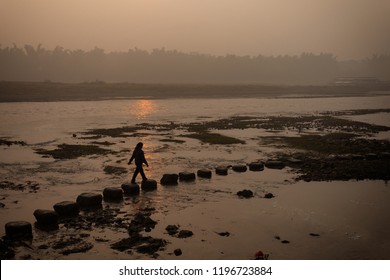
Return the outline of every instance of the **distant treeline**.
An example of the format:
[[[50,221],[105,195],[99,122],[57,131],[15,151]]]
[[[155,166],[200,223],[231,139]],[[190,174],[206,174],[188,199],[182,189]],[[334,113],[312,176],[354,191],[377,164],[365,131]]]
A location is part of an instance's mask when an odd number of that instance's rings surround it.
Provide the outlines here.
[[[52,50],[45,49],[40,44],[36,47],[29,45],[22,47],[15,46],[11,47],[0,47],[0,80],[7,81],[45,81],[79,83],[100,81],[109,82],[152,83],[247,83],[319,85],[330,83],[338,77],[373,77],[386,81],[390,80],[390,55],[375,55],[364,60],[340,61],[332,54],[320,54],[304,53],[299,56],[239,56],[233,55],[217,56],[195,53],[185,53],[174,50],[156,49],[150,52],[138,49],[130,49],[126,52],[106,52],[102,49],[98,48],[88,51],[80,50],[70,50],[58,47]]]

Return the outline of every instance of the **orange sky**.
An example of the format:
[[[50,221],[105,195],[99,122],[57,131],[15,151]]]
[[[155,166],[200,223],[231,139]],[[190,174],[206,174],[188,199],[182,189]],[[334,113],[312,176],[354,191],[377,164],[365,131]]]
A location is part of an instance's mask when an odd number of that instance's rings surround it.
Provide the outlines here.
[[[228,53],[242,55],[295,55],[304,52],[329,52],[335,54],[339,59],[364,58],[376,53],[390,53],[390,0],[65,0],[0,0],[0,42],[2,46],[31,44],[35,46],[40,43],[46,48],[53,48],[58,45],[71,49],[91,49],[97,46],[109,51],[124,51],[135,47],[148,50],[155,48],[175,49],[187,52],[196,52],[223,55]]]

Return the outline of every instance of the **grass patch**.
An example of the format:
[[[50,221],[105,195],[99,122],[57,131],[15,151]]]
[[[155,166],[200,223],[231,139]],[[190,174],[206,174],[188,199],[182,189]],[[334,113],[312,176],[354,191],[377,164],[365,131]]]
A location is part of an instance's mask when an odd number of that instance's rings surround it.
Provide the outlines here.
[[[51,156],[56,159],[73,159],[84,156],[95,155],[102,155],[110,153],[112,153],[112,151],[105,149],[95,145],[78,145],[60,144],[57,149],[51,150],[45,150],[43,149],[35,151],[39,154]]]
[[[220,144],[224,145],[233,144],[245,144],[245,141],[243,141],[239,139],[227,136],[222,135],[217,133],[212,133],[206,132],[202,132],[186,135],[182,135],[183,137],[187,137],[197,139],[201,141],[202,142],[212,144]]]

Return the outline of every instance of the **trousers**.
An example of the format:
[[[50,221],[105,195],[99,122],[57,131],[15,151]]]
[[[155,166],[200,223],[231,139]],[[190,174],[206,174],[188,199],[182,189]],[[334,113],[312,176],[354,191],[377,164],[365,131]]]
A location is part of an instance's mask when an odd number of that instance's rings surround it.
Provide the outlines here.
[[[141,174],[143,180],[147,180],[147,179],[144,172],[143,167],[142,165],[137,165],[132,178],[131,182],[134,183],[136,178],[139,173]]]

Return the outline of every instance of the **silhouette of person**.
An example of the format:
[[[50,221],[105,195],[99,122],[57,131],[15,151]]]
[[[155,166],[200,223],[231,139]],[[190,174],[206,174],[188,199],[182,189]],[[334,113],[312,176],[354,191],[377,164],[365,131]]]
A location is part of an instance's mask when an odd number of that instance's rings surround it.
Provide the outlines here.
[[[144,173],[143,166],[143,164],[146,164],[147,167],[149,167],[144,155],[144,151],[142,150],[143,144],[142,142],[139,142],[136,146],[130,159],[129,160],[128,164],[130,165],[134,159],[135,161],[136,168],[135,170],[132,178],[131,183],[135,183],[135,180],[138,174],[140,173],[144,181],[148,179],[147,178]]]

